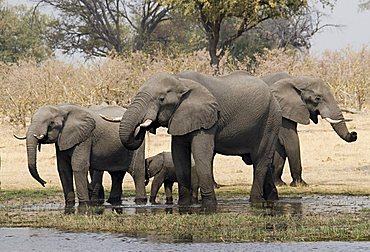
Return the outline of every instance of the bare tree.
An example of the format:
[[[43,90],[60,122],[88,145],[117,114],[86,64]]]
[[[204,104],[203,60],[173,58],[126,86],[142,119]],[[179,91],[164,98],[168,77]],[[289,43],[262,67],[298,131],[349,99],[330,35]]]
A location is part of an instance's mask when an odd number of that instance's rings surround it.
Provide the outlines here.
[[[308,50],[312,47],[310,41],[314,35],[322,30],[327,27],[333,27],[337,28],[342,26],[341,25],[335,24],[323,23],[322,19],[325,15],[324,13],[314,8],[308,6],[301,9],[301,11],[297,13],[290,12],[286,14],[286,18],[272,19],[268,20],[261,24],[258,28],[263,30],[262,33],[264,33],[267,39],[271,40],[274,44],[274,47],[283,48],[293,47],[299,49]]]
[[[106,56],[113,52],[118,54],[122,54],[132,48],[132,41],[144,41],[144,38],[149,37],[155,28],[159,23],[167,18],[167,9],[163,8],[153,0],[136,0],[132,1],[118,0],[39,0],[39,4],[49,5],[58,11],[58,22],[54,25],[55,35],[50,38],[55,48],[60,49],[65,53],[72,54],[77,51],[85,53],[88,56]],[[143,47],[138,45],[133,47],[139,50]]]
[[[134,50],[142,50],[145,45],[150,39],[150,37],[160,23],[169,19],[168,13],[170,8],[168,7],[165,8],[155,1],[151,0],[135,0],[133,1],[122,1],[123,7],[123,16],[134,30],[135,30],[136,34],[133,46]]]

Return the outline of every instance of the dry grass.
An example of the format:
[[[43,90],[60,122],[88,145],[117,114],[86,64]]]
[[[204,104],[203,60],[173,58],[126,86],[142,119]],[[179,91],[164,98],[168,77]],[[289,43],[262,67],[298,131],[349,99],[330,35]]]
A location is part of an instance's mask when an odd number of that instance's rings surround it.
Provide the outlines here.
[[[29,117],[42,104],[55,104],[65,102],[72,102],[83,105],[98,104],[104,101],[121,105],[128,103],[142,82],[151,75],[159,71],[176,72],[187,70],[195,70],[207,73],[212,73],[206,52],[200,52],[190,55],[183,55],[176,58],[134,54],[124,59],[109,59],[104,62],[86,66],[72,66],[56,61],[49,61],[39,65],[32,62],[22,62],[18,65],[8,66],[0,65],[0,115],[0,154],[2,158],[2,167],[0,171],[1,188],[41,188],[28,173],[25,147],[25,143],[12,138],[13,132],[24,136],[25,130],[22,126],[29,122]],[[358,131],[359,137],[357,142],[349,144],[340,139],[324,121],[317,125],[299,126],[302,152],[303,174],[305,180],[312,185],[328,186],[330,190],[339,186],[351,190],[370,190],[370,151],[369,147],[370,137],[370,118],[367,112],[360,114],[346,115],[354,120],[348,124],[350,129]],[[370,50],[366,48],[357,53],[349,49],[338,52],[328,52],[320,58],[308,57],[303,60],[292,54],[279,51],[272,51],[257,59],[257,67],[253,71],[257,75],[278,71],[287,71],[294,75],[302,74],[319,76],[329,83],[341,105],[356,108],[366,108],[368,100],[370,77]],[[252,179],[252,168],[244,165],[240,158],[234,157],[216,156],[215,165],[215,177],[220,184],[250,186]],[[48,181],[47,188],[54,187],[61,188],[56,169],[54,146],[43,146],[43,150],[38,156],[39,173]],[[170,149],[169,136],[161,129],[158,135],[147,138],[147,156]],[[233,64],[227,61],[221,63],[221,72],[225,74],[236,69],[246,69],[247,61]],[[286,182],[291,182],[287,167],[283,177]],[[131,177],[127,176],[126,186],[132,189]],[[109,180],[107,175],[105,184]]]
[[[340,139],[325,121],[320,121],[318,125],[299,126],[299,132],[301,144],[303,171],[303,177],[312,186],[302,191],[311,192],[315,191],[330,192],[354,193],[358,192],[370,194],[370,117],[368,113],[344,115],[354,120],[348,123],[349,130],[357,130],[359,137],[355,143],[347,143]],[[12,135],[14,129],[8,124],[1,124],[0,129],[2,168],[0,172],[1,188],[6,189],[41,189],[40,185],[29,175],[27,168],[26,148],[24,142],[14,139]],[[252,167],[245,165],[239,157],[216,155],[214,172],[217,182],[223,185],[237,186],[244,190],[246,196],[252,181]],[[44,145],[41,153],[38,154],[38,165],[41,176],[47,181],[46,190],[56,187],[60,189],[60,182],[57,174],[54,145]],[[157,134],[148,136],[146,153],[148,157],[163,151],[170,151],[170,138],[165,129],[160,129]],[[124,185],[127,190],[133,190],[133,183],[130,176],[126,176]],[[284,181],[289,182],[291,181],[288,165],[285,166],[283,177]],[[105,185],[110,184],[109,176],[105,176]],[[289,189],[288,193],[300,192],[300,190]],[[286,192],[287,189],[280,189]]]
[[[103,101],[120,105],[128,104],[140,85],[150,76],[158,72],[170,72],[174,73],[186,70],[194,70],[209,74],[213,73],[213,69],[209,66],[207,53],[203,51],[172,57],[160,55],[155,56],[135,53],[123,58],[108,59],[94,64],[73,66],[58,61],[52,60],[39,64],[32,61],[25,61],[18,64],[9,66],[0,64],[0,114],[8,121],[25,126],[33,112],[42,105],[70,102],[85,106],[93,104],[99,104]],[[285,52],[278,50],[268,51],[262,56],[257,57],[256,65],[251,69],[249,59],[239,62],[230,62],[227,57],[221,63],[220,70],[221,74],[226,74],[239,69],[247,70],[256,75],[260,75],[278,71],[286,71],[294,75],[312,75],[324,79],[331,86],[338,101],[343,106],[361,110],[368,105],[370,89],[370,50],[364,48],[359,53],[348,49],[338,52],[327,52],[320,58],[308,56],[303,59],[292,52]]]

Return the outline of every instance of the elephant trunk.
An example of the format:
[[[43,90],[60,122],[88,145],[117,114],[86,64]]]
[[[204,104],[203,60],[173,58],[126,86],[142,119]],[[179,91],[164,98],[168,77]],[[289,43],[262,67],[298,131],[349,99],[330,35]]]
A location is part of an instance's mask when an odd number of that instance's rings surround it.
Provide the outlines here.
[[[150,95],[145,93],[138,93],[135,97],[132,103],[131,103],[122,117],[120,124],[119,133],[120,138],[122,143],[127,149],[131,150],[135,150],[139,148],[144,140],[145,136],[146,129],[140,127],[144,120],[146,114],[148,99],[150,99]]]
[[[36,162],[37,158],[36,154],[39,141],[36,137],[39,137],[43,135],[41,134],[36,134],[34,130],[31,129],[35,127],[30,127],[32,128],[28,130],[26,138],[27,153],[28,163],[28,168],[30,173],[32,177],[36,180],[43,186],[45,186],[46,182],[39,175],[37,168]]]
[[[357,133],[355,132],[349,132],[345,122],[343,121],[341,121],[341,122],[333,124],[333,122],[331,125],[336,133],[344,140],[347,142],[352,142],[357,140]]]

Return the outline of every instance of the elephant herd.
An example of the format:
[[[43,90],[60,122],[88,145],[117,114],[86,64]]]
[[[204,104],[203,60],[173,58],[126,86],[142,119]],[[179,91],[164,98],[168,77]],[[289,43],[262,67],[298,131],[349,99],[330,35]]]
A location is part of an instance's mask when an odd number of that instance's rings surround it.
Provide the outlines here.
[[[307,185],[302,176],[299,141],[297,131],[297,124],[318,123],[318,115],[330,123],[337,134],[347,142],[357,141],[357,132],[349,132],[340,109],[329,87],[320,79],[305,76],[295,77],[283,72],[276,73],[260,77],[254,77],[243,71],[237,71],[225,76],[215,77],[192,71],[188,71],[176,74],[160,73],[149,78],[140,88],[127,109],[116,106],[101,105],[84,108],[73,104],[47,105],[40,107],[33,116],[25,138],[26,142],[29,172],[43,187],[46,182],[39,176],[36,164],[36,154],[43,144],[55,143],[58,173],[62,184],[66,209],[74,209],[76,195],[81,208],[89,204],[104,201],[104,191],[102,187],[103,172],[108,171],[112,179],[111,191],[108,199],[109,203],[116,205],[121,203],[122,183],[125,173],[129,172],[133,178],[136,190],[135,203],[144,205],[147,201],[145,189],[150,177],[154,177],[149,201],[154,204],[159,187],[164,183],[167,204],[173,204],[172,188],[173,182],[178,182],[178,206],[186,206],[198,202],[198,188],[201,195],[201,208],[209,212],[215,211],[217,203],[213,173],[213,162],[216,154],[240,156],[247,165],[253,165],[253,179],[250,197],[250,202],[262,202],[279,200],[276,185],[286,184],[280,179],[286,158],[288,158],[292,179],[291,186]],[[166,127],[171,137],[171,153],[162,153],[145,159],[144,139],[147,131],[155,134],[158,127]],[[89,171],[91,176],[90,183],[88,177]]]

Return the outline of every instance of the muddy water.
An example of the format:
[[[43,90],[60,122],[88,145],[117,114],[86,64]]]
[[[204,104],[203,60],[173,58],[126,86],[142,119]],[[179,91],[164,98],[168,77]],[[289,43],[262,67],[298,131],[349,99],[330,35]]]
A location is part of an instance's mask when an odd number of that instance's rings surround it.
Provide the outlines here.
[[[363,209],[370,209],[370,196],[352,196],[339,195],[335,196],[298,197],[282,197],[280,200],[273,204],[267,205],[254,205],[253,208],[247,198],[238,198],[218,199],[218,212],[228,212],[249,213],[275,215],[283,215],[288,214],[295,215],[322,214],[345,213],[355,213],[360,211]],[[163,212],[172,213],[178,213],[179,209],[177,205],[165,205],[161,204],[157,205],[153,205],[149,204],[145,205],[135,205],[133,199],[134,198],[126,198],[123,202],[121,206],[115,209],[126,214],[145,213],[159,213]],[[26,211],[62,211],[64,206],[61,204],[49,203],[51,204],[40,204],[16,206],[16,207]],[[200,210],[200,205],[196,205],[186,210],[190,212],[198,213]],[[111,211],[112,209],[109,204],[104,204],[105,207],[103,211]]]
[[[234,252],[243,251],[248,251],[252,252],[257,251],[318,251],[322,252],[331,251],[341,252],[354,251],[361,252],[370,250],[370,242],[307,242],[299,243],[295,242],[291,243],[162,243],[149,241],[145,239],[131,238],[112,234],[92,233],[71,233],[58,231],[51,229],[13,228],[0,228],[0,251],[162,251],[160,252],[169,251],[230,251]]]

